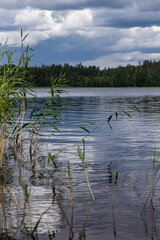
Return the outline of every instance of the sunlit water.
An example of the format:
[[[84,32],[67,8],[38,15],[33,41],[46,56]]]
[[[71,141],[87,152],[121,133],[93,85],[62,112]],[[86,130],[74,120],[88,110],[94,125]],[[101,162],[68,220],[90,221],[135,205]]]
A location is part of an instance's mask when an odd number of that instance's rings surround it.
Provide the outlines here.
[[[154,213],[149,198],[144,212],[144,207],[145,187],[147,199],[151,189],[152,165],[153,156],[155,147],[157,156],[160,149],[160,89],[130,89],[66,89],[67,92],[62,94],[63,99],[67,97],[66,104],[70,106],[62,111],[66,118],[62,118],[62,122],[59,128],[62,131],[48,137],[53,131],[49,126],[44,133],[40,147],[40,151],[43,158],[40,158],[35,169],[31,171],[27,165],[24,168],[24,178],[31,192],[30,201],[32,224],[34,226],[43,212],[53,203],[53,207],[46,212],[42,218],[37,231],[38,239],[83,239],[91,240],[116,239],[159,239],[160,235],[160,221],[159,217],[160,209],[160,204],[159,200],[160,194],[160,183],[156,184],[154,203]],[[84,137],[88,133],[80,128],[80,126],[84,127],[90,131],[96,126],[85,122],[86,121],[92,122],[98,124],[115,112],[118,112],[118,119],[114,116],[109,127],[107,121],[98,127],[95,131],[85,138],[85,164],[89,180],[95,199],[93,203],[83,169],[82,163],[77,154],[77,146],[71,146]],[[7,195],[6,204],[7,226],[12,227],[18,225],[18,211],[14,201],[12,195]],[[9,180],[6,187],[13,189],[17,197],[17,200],[22,210],[24,203],[21,199],[22,191],[20,186],[16,187],[15,180],[18,175],[14,162],[10,167]],[[70,163],[71,173],[73,184],[73,200],[74,204],[72,209],[70,199],[63,182],[69,187],[69,181],[67,172],[68,166],[68,162]],[[50,152],[54,154],[58,153],[56,161],[61,172],[56,172],[53,166],[47,164],[46,156]],[[39,99],[37,105],[44,101],[48,94],[49,90],[45,89],[36,90]],[[117,182],[114,194],[114,201],[112,201],[113,191],[113,176],[114,170],[118,172]],[[14,237],[17,239],[30,239],[25,235],[17,233]],[[131,110],[128,106],[134,104],[139,108],[140,112]],[[132,118],[131,118],[121,110],[123,109],[128,112]],[[146,185],[146,172],[148,168],[148,180]],[[60,202],[62,209],[56,204],[57,200]],[[61,153],[57,150],[64,148]],[[72,234],[70,234],[70,226],[72,229]],[[83,144],[79,143],[82,150]],[[25,225],[29,224],[29,216],[28,221]],[[5,225],[4,221],[1,225]]]

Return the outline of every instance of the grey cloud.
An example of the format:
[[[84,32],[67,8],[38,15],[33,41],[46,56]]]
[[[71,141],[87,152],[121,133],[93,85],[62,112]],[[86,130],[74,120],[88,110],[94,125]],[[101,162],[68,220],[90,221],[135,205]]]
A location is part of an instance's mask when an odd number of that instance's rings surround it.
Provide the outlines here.
[[[153,11],[151,12],[156,11],[154,12],[159,11],[160,11],[160,1],[158,0],[153,0],[155,1],[151,0],[147,0],[139,2],[140,1],[136,0],[135,1],[137,5],[141,11],[150,11],[148,12]]]
[[[69,1],[61,0],[45,0],[41,1],[37,0],[5,0],[7,1],[0,0],[0,4],[1,8],[23,8],[28,6],[36,8],[46,9],[51,10],[51,9],[56,10],[62,10],[66,9],[66,10],[70,9],[74,9],[93,8],[116,8],[124,8],[131,5],[133,1],[134,0],[97,0],[80,0],[82,1],[76,0],[67,0]]]
[[[154,53],[159,53],[160,46],[159,42],[160,34],[160,29],[152,26],[160,26],[160,21],[158,9],[160,9],[159,0],[146,0],[144,1],[134,0],[50,0],[0,0],[0,33],[1,39],[3,35],[13,37],[13,42],[15,42],[17,33],[14,28],[26,27],[30,34],[30,44],[37,48],[39,60],[43,59],[43,64],[48,64],[58,62],[84,62],[88,61],[97,65],[104,64],[109,64],[110,60],[117,64],[121,61],[127,64],[135,59],[144,59],[149,56],[155,57]],[[81,9],[85,9],[83,14],[78,11],[68,11],[73,9],[77,10]],[[51,11],[42,11],[45,9]],[[14,32],[12,34],[10,30]]]
[[[155,16],[153,20],[152,18],[152,22],[148,17],[144,18],[141,17],[133,18],[125,17],[127,18],[121,17],[113,19],[108,23],[106,24],[107,26],[119,28],[125,28],[142,27],[147,27],[156,26],[160,26],[160,22],[158,18],[156,17]]]
[[[103,0],[99,1],[93,0],[88,0],[87,2],[86,0],[86,4],[88,7],[99,8],[104,8],[117,9],[121,9],[127,7],[132,6],[132,0],[131,1],[125,0],[118,0],[120,1],[114,0],[106,0],[108,1]]]
[[[159,12],[149,12],[144,11],[142,12],[136,7],[132,7],[134,8],[122,9],[113,9],[111,10],[107,9],[96,11],[94,13],[95,25],[96,23],[98,27],[102,26],[106,27],[123,28],[143,27],[158,26],[160,26],[160,23]]]
[[[159,12],[153,14],[152,10],[156,11],[160,10],[160,5],[159,0],[153,0],[155,1],[149,0],[142,1],[136,0],[80,0],[82,1],[76,0],[45,0],[41,1],[37,0],[4,0],[6,1],[0,0],[0,8],[12,9],[25,8],[29,6],[32,8],[45,9],[58,11],[60,10],[62,11],[72,9],[80,9],[89,8],[96,12],[97,10],[97,15],[95,19],[95,24],[101,26],[105,26],[121,28],[127,28],[139,26],[140,27],[151,26],[155,25],[160,26],[159,16]],[[98,14],[102,14],[99,17]],[[62,13],[65,14],[65,12]]]
[[[14,16],[15,18],[16,12],[16,11],[11,10],[8,12],[9,11],[5,9],[1,9],[0,7],[0,27],[6,28],[11,27],[12,27]]]

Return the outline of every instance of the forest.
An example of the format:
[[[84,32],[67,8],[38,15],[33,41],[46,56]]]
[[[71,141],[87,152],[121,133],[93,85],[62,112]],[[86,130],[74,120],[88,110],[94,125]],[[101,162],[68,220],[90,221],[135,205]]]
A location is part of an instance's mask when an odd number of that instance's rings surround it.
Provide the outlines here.
[[[160,87],[160,61],[145,60],[143,63],[139,63],[139,65],[135,66],[134,65],[120,66],[116,68],[104,68],[102,71],[99,67],[93,66],[84,66],[80,63],[75,66],[70,65],[66,62],[64,65],[58,64],[57,65],[53,64],[48,66],[47,65],[35,66],[30,66],[28,69],[28,76],[30,76],[33,87],[49,87],[51,84],[51,79],[57,79],[64,78],[65,86],[72,87]]]

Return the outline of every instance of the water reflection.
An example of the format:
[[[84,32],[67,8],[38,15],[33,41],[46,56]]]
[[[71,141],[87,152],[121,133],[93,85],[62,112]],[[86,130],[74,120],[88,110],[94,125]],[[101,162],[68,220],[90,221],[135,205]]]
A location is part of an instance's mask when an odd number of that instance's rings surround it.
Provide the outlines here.
[[[40,219],[38,226],[34,234],[34,239],[87,239],[85,240],[110,239],[155,239],[159,236],[159,215],[158,184],[155,199],[154,206],[148,202],[143,213],[143,218],[141,218],[141,213],[144,204],[145,182],[146,169],[152,169],[152,159],[155,143],[159,147],[160,120],[159,116],[160,112],[160,89],[88,89],[71,89],[68,94],[69,96],[66,103],[71,107],[62,111],[67,118],[63,118],[60,126],[61,134],[59,131],[52,136],[53,130],[48,125],[39,146],[40,155],[35,157],[33,148],[28,155],[28,157],[24,156],[22,164],[18,159],[10,158],[8,162],[6,160],[6,168],[0,170],[0,200],[1,206],[0,210],[1,218],[0,228],[2,232],[16,239],[29,239],[28,235]],[[85,161],[88,177],[96,200],[93,205],[83,169],[83,165],[77,154],[77,146],[66,148],[60,152],[56,150],[73,144],[81,139],[87,133],[78,126],[82,126],[91,131],[94,126],[88,122],[90,121],[97,124],[115,111],[119,112],[118,120],[114,119],[111,121],[112,129],[108,126],[107,122],[102,125],[86,138]],[[137,103],[141,113],[135,112],[131,109],[129,110],[132,117],[131,119],[120,110],[133,103]],[[30,194],[28,207],[25,201],[24,192],[20,183],[20,169],[27,190]],[[71,192],[68,173],[68,160],[70,164],[73,186],[73,192]],[[48,153],[57,155],[54,160],[58,166],[59,172],[55,167],[52,161],[48,162]],[[114,195],[114,200],[112,202],[114,177],[114,170],[118,169],[118,174],[115,182],[116,188]],[[41,98],[37,99],[37,106],[43,103],[45,89],[39,93]],[[152,171],[149,172],[147,188],[151,188]],[[69,193],[73,199],[73,204],[72,204]],[[80,142],[81,149],[83,147]]]

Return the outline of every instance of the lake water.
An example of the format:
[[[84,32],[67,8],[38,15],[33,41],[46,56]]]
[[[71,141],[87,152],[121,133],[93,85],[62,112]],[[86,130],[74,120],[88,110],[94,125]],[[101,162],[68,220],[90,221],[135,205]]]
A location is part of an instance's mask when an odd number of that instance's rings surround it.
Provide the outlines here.
[[[37,230],[37,239],[56,239],[60,240],[71,239],[101,240],[106,239],[128,240],[159,239],[160,237],[160,183],[157,181],[152,205],[150,201],[150,193],[152,184],[153,160],[154,149],[156,148],[156,156],[160,151],[160,88],[149,88],[95,89],[90,88],[78,89],[67,89],[62,95],[63,99],[67,97],[66,104],[70,106],[62,111],[65,116],[59,128],[61,132],[56,133],[48,137],[52,133],[52,129],[47,127],[40,144],[41,158],[38,160],[36,168],[30,170],[29,166],[25,163],[23,169],[24,179],[27,183],[30,190],[30,208],[33,227],[40,217],[51,204],[54,205],[43,216]],[[32,239],[24,233],[15,230],[20,223],[18,219],[18,211],[12,196],[6,197],[6,214],[1,209],[1,213],[6,219],[1,222],[0,229],[9,228],[9,233],[14,234],[14,239]],[[95,198],[94,203],[90,193],[85,176],[82,163],[77,153],[77,146],[72,146],[87,134],[80,126],[85,128],[90,131],[96,126],[87,122],[92,122],[97,125],[116,112],[118,112],[118,119],[114,116],[110,122],[111,128],[107,121],[102,124],[85,139],[85,165],[92,190]],[[26,227],[29,220],[26,207],[21,197],[22,191],[20,187],[16,182],[16,178],[18,175],[16,164],[12,161],[9,166],[7,187],[13,190],[20,206],[26,213]],[[69,161],[73,186],[73,206],[71,206],[69,197],[65,185],[69,186],[69,180],[67,172]],[[57,154],[56,161],[60,171],[56,172],[52,166],[47,164],[47,156],[50,151],[53,154]],[[45,89],[37,90],[37,105],[44,101],[47,96],[49,90]],[[134,110],[128,107],[134,104],[139,108],[140,112]],[[115,190],[114,187],[114,171],[117,171],[118,175],[116,181]],[[144,209],[144,204],[145,192],[148,199]],[[148,179],[146,184],[146,172],[148,169]],[[131,118],[122,110],[123,109],[130,114]],[[83,145],[80,141],[79,145],[83,150]],[[64,148],[61,152],[57,150]],[[113,189],[114,189],[114,200],[113,199]],[[156,176],[159,177],[159,171]],[[57,201],[60,203],[59,207]]]

